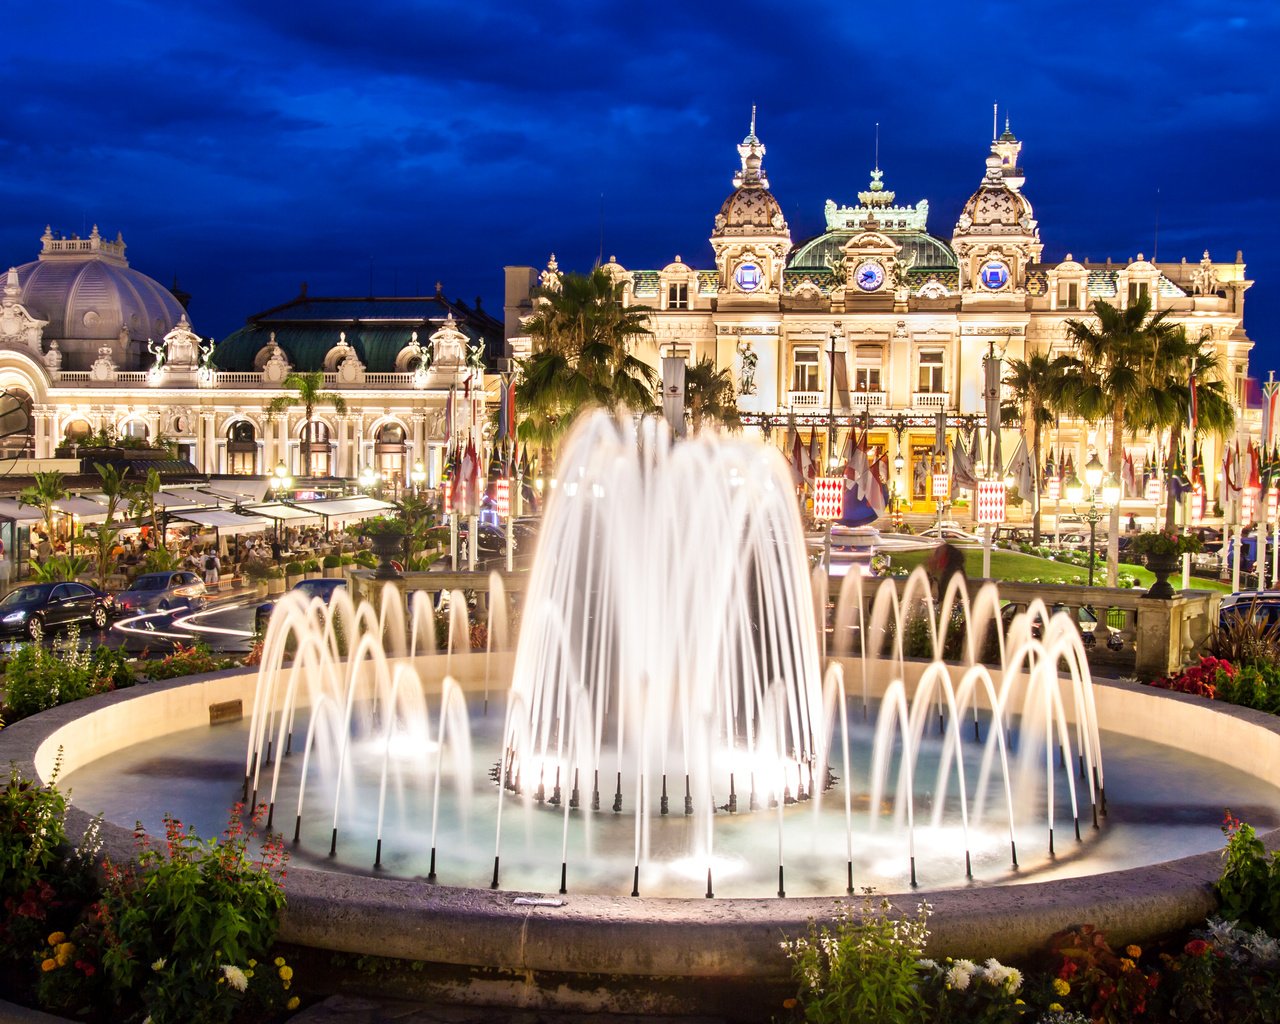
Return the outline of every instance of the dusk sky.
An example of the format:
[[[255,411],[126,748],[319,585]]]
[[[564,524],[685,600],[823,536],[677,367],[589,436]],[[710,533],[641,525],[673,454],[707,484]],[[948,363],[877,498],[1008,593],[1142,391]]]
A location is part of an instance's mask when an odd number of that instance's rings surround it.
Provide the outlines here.
[[[708,235],[738,163],[736,149],[756,103],[770,181],[798,240],[821,231],[824,200],[853,204],[873,165],[875,123],[880,122],[880,164],[900,203],[929,198],[931,232],[949,239],[960,206],[982,179],[995,101],[1024,143],[1025,191],[1039,219],[1046,259],[1149,256],[1167,259],[1231,258],[1242,249],[1253,281],[1245,308],[1255,377],[1280,364],[1279,102],[1280,7],[1270,3],[918,3],[910,5],[819,2],[654,5],[371,2],[56,2],[6,6],[0,72],[4,114],[0,119],[0,257],[8,266],[34,260],[46,222],[62,233],[123,232],[133,267],[191,292],[195,330],[222,338],[253,313],[293,298],[304,279],[313,294],[369,294],[404,294],[443,288],[501,317],[503,265],[544,265],[551,251],[567,269],[588,269],[601,253],[631,267],[661,267],[677,253],[694,266],[712,266]]]

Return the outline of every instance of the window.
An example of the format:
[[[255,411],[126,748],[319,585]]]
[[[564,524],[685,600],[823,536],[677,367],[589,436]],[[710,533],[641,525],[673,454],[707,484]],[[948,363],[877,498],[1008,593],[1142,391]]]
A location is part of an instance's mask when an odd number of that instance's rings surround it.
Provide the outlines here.
[[[814,392],[820,390],[819,379],[818,354],[817,349],[796,349],[793,355],[793,364],[792,391],[801,392]]]
[[[1079,285],[1075,282],[1066,283],[1061,287],[1059,296],[1061,305],[1065,308],[1070,309],[1075,309],[1079,308]]]
[[[406,460],[406,435],[403,427],[392,422],[381,427],[375,437],[375,468],[385,481],[403,480]]]
[[[1130,282],[1128,287],[1129,303],[1135,303],[1141,299],[1149,296],[1149,286],[1148,282]]]
[[[227,429],[228,472],[233,475],[254,475],[257,471],[256,465],[257,457],[256,431],[252,423],[242,420],[234,423]]]
[[[856,350],[856,360],[854,376],[854,390],[860,392],[878,392],[882,390],[881,364],[882,360],[881,349],[877,346],[859,346]]]
[[[683,284],[670,284],[668,287],[667,300],[667,308],[673,310],[685,310],[689,309],[688,283]]]
[[[939,393],[945,391],[943,353],[939,351],[932,352],[922,352],[919,357],[918,382],[917,392]]]

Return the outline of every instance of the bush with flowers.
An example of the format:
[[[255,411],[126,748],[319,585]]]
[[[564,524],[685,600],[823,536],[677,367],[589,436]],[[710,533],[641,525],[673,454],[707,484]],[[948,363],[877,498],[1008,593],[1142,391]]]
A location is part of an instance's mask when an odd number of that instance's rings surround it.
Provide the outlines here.
[[[1142,948],[1131,944],[1118,951],[1112,948],[1104,933],[1091,925],[1084,925],[1056,935],[1049,943],[1049,953],[1059,985],[1054,989],[1064,1007],[1074,1006],[1087,1012],[1092,1020],[1114,1024],[1122,1024],[1142,1018],[1146,1012],[1148,999],[1159,982],[1159,972],[1146,970],[1141,964]]]
[[[196,1020],[208,1022],[230,1021],[247,1000],[270,998],[271,989],[253,979],[265,975],[258,963],[269,958],[284,901],[282,883],[287,872],[287,858],[281,837],[269,834],[256,853],[251,849],[241,805],[235,805],[227,832],[221,840],[205,840],[170,816],[165,817],[165,839],[162,849],[152,842],[140,825],[135,832],[140,852],[136,862],[122,865],[107,861],[103,899],[104,939],[103,961],[112,987],[123,1005],[138,997],[153,1024],[174,1024]],[[272,969],[286,994],[292,983],[292,969],[282,962]]]
[[[1129,542],[1127,549],[1129,553],[1161,558],[1168,557],[1178,557],[1187,553],[1198,553],[1202,548],[1202,542],[1198,536],[1191,534],[1185,534],[1172,530],[1146,531],[1135,534]]]
[[[924,1000],[931,1014],[930,1019],[939,1023],[1010,1024],[1020,1020],[1026,1011],[1026,1001],[1022,998],[1023,976],[1018,969],[1003,965],[993,957],[981,964],[965,959],[948,958],[941,963],[928,958],[917,961],[922,975],[920,986]]]
[[[1194,664],[1171,676],[1154,679],[1148,684],[1153,687],[1215,699],[1223,684],[1235,676],[1236,668],[1228,661],[1211,656],[1202,658]]]

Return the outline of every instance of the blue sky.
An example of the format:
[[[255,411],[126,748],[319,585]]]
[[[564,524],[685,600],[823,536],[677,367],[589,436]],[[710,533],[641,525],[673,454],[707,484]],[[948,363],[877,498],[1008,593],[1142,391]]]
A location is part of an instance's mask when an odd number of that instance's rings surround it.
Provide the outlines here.
[[[255,312],[290,299],[305,279],[313,294],[368,294],[405,294],[443,284],[446,292],[500,313],[504,264],[543,264],[553,250],[564,267],[586,270],[602,251],[630,267],[662,266],[678,253],[694,265],[710,266],[708,236],[737,164],[736,146],[757,103],[769,177],[797,239],[821,230],[824,201],[853,202],[873,163],[874,124],[880,122],[880,162],[900,201],[931,200],[931,230],[945,237],[983,170],[994,101],[1012,117],[1048,258],[1151,255],[1159,216],[1159,258],[1230,258],[1241,248],[1257,285],[1247,294],[1246,327],[1256,342],[1254,373],[1280,366],[1279,121],[1280,7],[1261,2],[1084,5],[1056,2],[868,4],[821,2],[650,5],[370,2],[174,4],[140,0],[19,5],[5,12],[0,58],[0,258],[12,265],[33,259],[46,222],[65,232],[123,231],[135,267],[190,291],[196,330],[222,338]]]

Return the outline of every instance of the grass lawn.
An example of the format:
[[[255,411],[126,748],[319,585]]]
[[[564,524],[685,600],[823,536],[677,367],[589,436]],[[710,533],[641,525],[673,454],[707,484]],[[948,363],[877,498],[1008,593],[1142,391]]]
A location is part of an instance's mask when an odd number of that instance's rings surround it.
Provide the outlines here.
[[[992,578],[1016,582],[1038,580],[1083,585],[1087,583],[1087,569],[1023,553],[997,549],[992,551],[991,566]],[[965,572],[972,578],[981,578],[982,552],[980,548],[961,548],[965,557]],[[927,551],[894,553],[892,563],[910,570],[923,563],[929,555]],[[1154,576],[1144,567],[1121,562],[1120,572],[1134,576],[1144,590],[1154,582]],[[1192,579],[1193,588],[1230,592],[1230,585],[1212,580]],[[1105,578],[1105,571],[1095,571],[1095,582],[1100,584]],[[1181,580],[1176,576],[1170,580],[1177,586]]]

